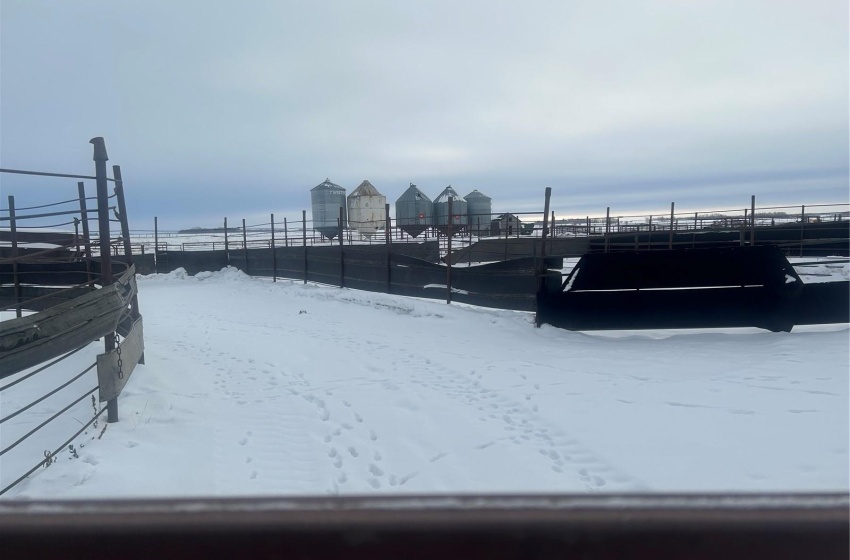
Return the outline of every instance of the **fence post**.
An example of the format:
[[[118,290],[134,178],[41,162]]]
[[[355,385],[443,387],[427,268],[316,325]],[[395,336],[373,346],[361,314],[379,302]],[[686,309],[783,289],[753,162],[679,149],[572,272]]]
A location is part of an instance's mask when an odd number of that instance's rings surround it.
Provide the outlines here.
[[[545,246],[547,235],[548,225],[547,220],[549,212],[551,192],[551,187],[546,187],[545,194],[542,237],[541,238],[541,247],[539,259],[536,269],[537,283],[536,281],[537,292],[535,295],[535,301],[539,302],[540,293],[543,289],[543,283],[544,279],[543,275],[545,271]],[[535,325],[539,328],[541,324],[540,319],[539,309],[536,309],[535,318]],[[536,244],[533,246],[536,248]]]
[[[126,261],[129,266],[134,265],[134,260],[132,254],[132,246],[130,238],[130,234],[123,183],[120,166],[114,164],[113,171],[115,182],[115,191],[118,207],[119,219],[121,226]],[[132,318],[137,320],[140,316],[140,311],[138,303],[138,297],[137,294],[132,297]],[[138,363],[144,364],[144,355]],[[88,227],[84,225],[84,232]]]
[[[113,165],[113,172],[115,183],[114,190],[118,206],[118,216],[121,228],[125,256],[128,265],[133,265],[132,248],[130,238],[123,184],[120,167],[117,165]]]
[[[800,238],[800,245],[799,256],[801,257],[803,256],[804,236],[804,229],[806,221],[805,210],[805,205],[802,205],[801,210],[801,215]]]
[[[651,215],[649,216],[648,229],[648,250],[652,250],[653,229],[652,224],[653,220],[653,216]]]
[[[670,228],[668,245],[668,249],[671,250],[673,249],[674,229],[674,215],[675,203],[671,202],[670,224]]]
[[[606,207],[606,212],[605,236],[604,243],[604,252],[608,253],[610,249],[610,207]]]
[[[101,268],[101,284],[102,288],[112,284],[113,280],[111,266],[110,233],[109,210],[108,205],[109,201],[107,184],[106,165],[108,158],[103,137],[97,137],[90,140],[94,147],[93,158],[95,162],[98,208],[99,237]],[[107,423],[113,423],[118,421],[117,397],[107,401]],[[105,352],[108,353],[115,349],[115,332],[107,334],[104,338]]]
[[[224,217],[224,229],[225,249],[226,259],[228,266],[230,263],[229,243],[228,234],[228,222],[227,217]]]
[[[114,190],[118,205],[118,217],[120,222],[126,261],[129,266],[133,266],[134,262],[132,254],[132,245],[130,239],[129,225],[121,170],[119,165],[113,165],[113,173],[115,181],[115,186]],[[131,316],[134,321],[141,317],[138,301],[138,294],[134,294],[131,301]],[[144,352],[137,363],[144,364]]]
[[[303,275],[303,283],[306,284],[307,283],[308,263],[307,253],[306,236],[306,210],[302,210],[302,233],[303,251],[304,255],[303,260],[303,266],[304,270]]]
[[[243,217],[242,221],[243,239],[243,250],[244,260],[243,258],[244,263],[245,271],[244,269],[245,274],[249,274],[248,258],[247,251],[247,236],[246,221]]]
[[[542,232],[540,258],[541,258],[540,265],[540,269],[542,272],[544,265],[544,260],[546,253],[546,242],[548,234],[549,225],[547,220],[548,218],[551,193],[551,187],[546,187],[545,192],[543,229]]]
[[[18,247],[16,233],[16,224],[15,203],[14,196],[10,195],[8,197],[10,223],[10,238],[11,246],[12,266],[16,304],[16,317],[21,319],[22,315],[21,301],[22,303],[21,289],[18,268]]]
[[[284,219],[284,227],[285,243],[285,247],[288,247],[288,224],[286,216]]]
[[[385,203],[385,234],[386,256],[386,292],[388,295],[391,291],[391,249],[390,234],[391,228],[390,207],[390,203]]]
[[[754,246],[755,244],[755,195],[751,195],[751,218],[750,223],[751,221],[750,234],[750,246]]]
[[[272,212],[271,217],[271,243],[272,253],[273,275],[273,282],[276,282],[277,260],[276,256],[275,235],[275,228],[274,215]]]
[[[448,215],[447,226],[447,253],[446,257],[447,271],[447,290],[446,303],[451,304],[451,274],[452,264],[451,259],[452,245],[453,197],[451,194],[448,198],[448,207],[447,211]]]
[[[697,220],[698,222],[698,212],[695,212],[694,217],[694,230],[692,236],[692,248],[695,248],[696,242]]]
[[[344,211],[342,206],[340,206],[339,211],[338,223],[339,229],[339,254],[340,276],[339,287],[344,289],[344,256],[343,241],[344,243],[343,234],[343,213]]]
[[[155,239],[154,256],[154,269],[156,273],[160,272],[159,268],[158,247],[158,218],[156,215],[154,218],[154,235]]]
[[[85,256],[85,260],[87,277],[87,281],[91,282],[92,278],[91,267],[91,260],[92,256],[91,247],[91,241],[89,227],[87,207],[84,183],[82,182],[77,182],[80,207]],[[92,288],[91,284],[89,287]]]

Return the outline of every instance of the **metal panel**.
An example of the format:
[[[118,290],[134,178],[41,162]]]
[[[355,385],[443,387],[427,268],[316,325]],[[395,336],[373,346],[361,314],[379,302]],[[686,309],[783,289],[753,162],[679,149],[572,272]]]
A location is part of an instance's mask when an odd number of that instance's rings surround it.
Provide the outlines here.
[[[99,383],[99,397],[101,403],[118,397],[129,379],[136,365],[144,352],[143,321],[141,316],[133,324],[118,348],[97,356],[97,371]],[[119,368],[119,359],[121,363]]]

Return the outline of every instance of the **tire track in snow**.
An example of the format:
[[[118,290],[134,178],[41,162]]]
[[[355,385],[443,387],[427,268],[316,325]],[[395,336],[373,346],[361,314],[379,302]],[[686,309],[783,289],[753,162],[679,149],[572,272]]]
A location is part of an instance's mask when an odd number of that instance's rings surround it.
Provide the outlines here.
[[[487,388],[483,384],[484,373],[472,371],[464,375],[451,370],[423,355],[411,353],[397,362],[407,374],[411,383],[422,388],[435,391],[476,409],[479,420],[485,423],[499,425],[506,434],[502,437],[489,439],[473,447],[479,451],[508,442],[514,445],[536,448],[539,454],[550,462],[550,467],[554,472],[576,478],[589,492],[608,487],[619,489],[632,489],[641,485],[632,477],[619,471],[596,456],[577,439],[556,429],[538,415],[536,404],[529,408],[503,396],[497,391]],[[435,462],[450,454],[442,451],[429,460]],[[535,383],[535,391],[541,387]],[[525,399],[530,400],[530,392]]]
[[[288,392],[275,380],[286,375],[250,361],[244,361],[229,355],[221,362],[225,371],[218,374],[220,391],[217,401],[221,410],[216,423],[216,487],[252,492],[273,493],[313,493],[320,484],[317,478],[315,444],[308,424],[312,407]]]

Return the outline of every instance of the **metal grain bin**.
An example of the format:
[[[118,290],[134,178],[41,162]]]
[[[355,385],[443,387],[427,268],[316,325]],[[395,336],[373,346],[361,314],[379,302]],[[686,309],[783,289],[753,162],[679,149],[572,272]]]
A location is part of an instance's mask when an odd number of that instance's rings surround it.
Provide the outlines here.
[[[368,180],[364,180],[347,198],[348,206],[348,221],[350,227],[367,236],[375,234],[378,228],[384,228],[386,221],[386,197],[379,192]]]
[[[469,227],[475,234],[480,236],[489,234],[490,224],[492,217],[492,199],[477,190],[474,190],[465,196],[467,204],[467,211]]]
[[[410,187],[402,194],[396,202],[396,224],[403,231],[412,237],[416,237],[428,228],[433,226],[433,203],[430,198],[417,188],[414,184],[410,183]]]
[[[340,234],[340,229],[338,221],[341,207],[343,211],[343,219],[342,228],[346,226],[346,193],[344,188],[331,182],[327,178],[324,182],[311,189],[311,194],[313,229],[330,240]]]
[[[437,229],[442,233],[447,233],[449,220],[448,211],[448,200],[450,196],[453,198],[452,205],[452,229],[453,233],[463,230],[468,225],[467,204],[466,200],[458,195],[450,185],[434,200],[434,216]]]

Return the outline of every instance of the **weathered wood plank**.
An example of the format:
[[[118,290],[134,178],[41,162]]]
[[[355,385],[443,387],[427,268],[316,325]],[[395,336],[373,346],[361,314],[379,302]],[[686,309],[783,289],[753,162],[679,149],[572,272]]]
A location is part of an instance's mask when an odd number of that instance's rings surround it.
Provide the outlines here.
[[[118,348],[106,353],[97,356],[97,369],[99,384],[99,397],[101,403],[118,397],[126,384],[144,351],[143,321],[140,316],[133,324]]]
[[[58,305],[42,312],[0,323],[0,379],[63,354],[114,331],[123,313],[128,307],[130,300],[137,290],[133,268],[131,267],[113,285],[84,295],[72,301]]]

